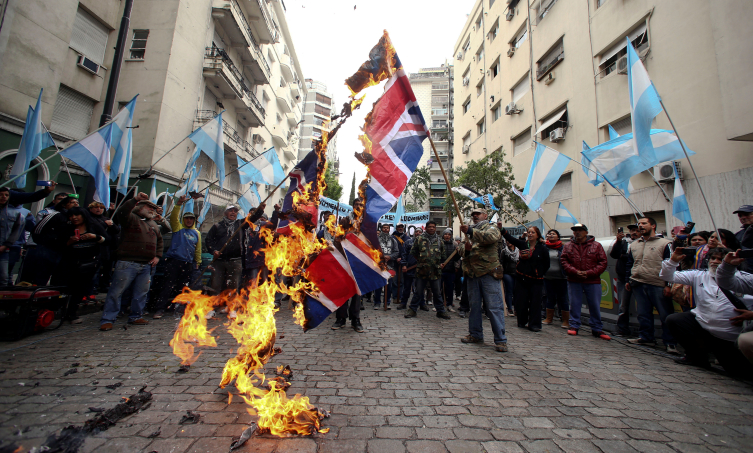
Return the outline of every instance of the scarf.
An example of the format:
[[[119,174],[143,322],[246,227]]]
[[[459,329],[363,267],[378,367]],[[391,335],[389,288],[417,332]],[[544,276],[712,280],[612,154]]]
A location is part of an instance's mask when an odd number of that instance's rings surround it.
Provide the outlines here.
[[[560,240],[555,241],[557,242],[551,242],[547,240],[546,243],[547,247],[554,249],[560,248],[562,245],[562,241]]]
[[[234,221],[232,221],[226,217],[223,217],[222,221],[221,221],[225,226],[227,230],[227,234],[231,237],[234,233],[236,228],[236,223],[237,219]]]
[[[437,233],[436,232],[432,235],[429,235],[427,232],[423,232],[422,235],[426,237],[428,239],[429,243],[430,244],[434,244],[438,242],[439,241],[439,237]]]

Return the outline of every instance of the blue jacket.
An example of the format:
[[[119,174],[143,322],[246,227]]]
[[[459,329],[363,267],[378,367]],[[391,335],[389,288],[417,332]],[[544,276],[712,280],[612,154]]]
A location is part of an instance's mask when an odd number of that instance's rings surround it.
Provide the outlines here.
[[[413,265],[413,269],[408,270],[404,275],[410,276],[414,276],[416,271],[416,266],[418,263],[418,259],[410,253],[414,242],[414,238],[407,238],[404,243],[404,253],[402,257],[402,266],[409,268]]]
[[[34,216],[32,215],[30,211],[20,206],[18,208],[21,212],[21,214],[25,217],[24,230],[20,234],[18,239],[13,245],[17,247],[23,247],[27,241],[27,237],[26,232],[32,233],[36,225],[36,221]]]
[[[177,205],[173,210],[170,217],[170,221],[173,232],[170,247],[167,253],[165,254],[165,258],[175,259],[184,262],[201,264],[201,236],[194,224],[191,228],[185,227],[179,219],[181,210]]]
[[[23,231],[25,220],[21,210],[8,204],[0,208],[0,245],[8,247],[12,246],[16,242]]]

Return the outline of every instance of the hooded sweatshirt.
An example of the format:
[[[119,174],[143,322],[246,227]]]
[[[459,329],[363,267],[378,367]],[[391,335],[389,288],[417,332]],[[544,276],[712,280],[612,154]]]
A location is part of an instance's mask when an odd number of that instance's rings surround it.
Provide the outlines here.
[[[169,250],[165,253],[165,258],[174,259],[181,261],[190,263],[195,262],[200,265],[201,263],[201,236],[199,232],[196,228],[196,222],[190,227],[185,226],[180,219],[180,213],[181,209],[173,209],[170,218],[170,223],[173,234]]]

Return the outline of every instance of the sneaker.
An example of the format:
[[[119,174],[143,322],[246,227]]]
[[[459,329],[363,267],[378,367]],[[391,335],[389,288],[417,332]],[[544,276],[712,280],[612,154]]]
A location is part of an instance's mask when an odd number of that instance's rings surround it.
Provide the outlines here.
[[[419,306],[420,310],[425,311],[429,311],[429,308],[425,305]]]
[[[143,318],[141,318],[131,321],[129,321],[128,324],[135,325],[146,325],[150,322]]]
[[[164,315],[164,311],[162,310],[158,310],[152,315],[153,319],[161,319]]]
[[[651,341],[645,340],[641,338],[631,338],[633,339],[628,339],[628,342],[632,344],[643,345],[655,345],[656,343],[655,341]]]
[[[380,306],[378,305],[374,305],[373,309],[375,310],[379,310],[380,308]]]
[[[417,314],[414,310],[410,309],[409,308],[404,316],[406,318],[413,318],[417,316]]]
[[[508,352],[508,349],[506,341],[505,343],[500,343],[495,345],[495,348],[497,352]]]
[[[216,311],[212,310],[205,315],[205,319],[210,320],[208,319],[212,319],[215,315],[215,312]],[[278,307],[276,303],[276,308],[279,308],[279,305]]]
[[[466,312],[462,310],[458,310],[458,313],[461,318],[465,318],[466,316]]]
[[[461,338],[461,342],[466,344],[479,343],[483,343],[483,339],[479,339],[469,334],[470,335],[464,336],[466,337]]]
[[[567,333],[568,335],[577,336],[578,334],[578,330],[574,329],[570,328],[572,329],[568,329]]]
[[[107,331],[112,330],[113,326],[113,324],[111,323],[105,323],[101,325],[99,329],[101,331]]]
[[[403,310],[407,308],[408,307],[404,304],[401,304],[397,306],[397,310]]]
[[[432,307],[432,311],[435,312],[437,311],[435,307]]]
[[[451,317],[448,312],[442,311],[444,312],[437,312],[436,316],[439,318],[444,319],[451,319]]]
[[[592,330],[592,336],[596,337],[594,338],[599,338],[607,341],[611,340],[611,337],[603,332],[593,332]]]
[[[355,331],[359,333],[365,332],[364,331],[362,324],[361,326],[360,319],[357,319],[353,321],[352,322],[352,326]]]
[[[331,328],[333,330],[337,330],[343,327],[344,327],[345,323],[346,323],[345,319],[339,319],[339,317]]]
[[[669,344],[667,345],[666,346],[666,351],[667,353],[675,355],[679,355],[679,351],[677,349],[676,345]]]
[[[450,307],[447,307],[448,311],[452,313],[455,313],[456,311],[452,306],[448,306]]]

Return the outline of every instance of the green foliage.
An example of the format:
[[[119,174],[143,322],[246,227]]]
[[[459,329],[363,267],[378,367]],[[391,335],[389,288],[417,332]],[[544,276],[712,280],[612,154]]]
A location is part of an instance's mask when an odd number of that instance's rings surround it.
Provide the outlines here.
[[[338,200],[342,194],[343,188],[339,183],[337,176],[333,171],[331,166],[327,166],[325,177],[326,187],[323,194],[326,197],[334,200]]]
[[[356,198],[356,176],[354,171],[353,175],[352,184],[350,193],[348,201],[349,206],[353,206],[355,198]]]
[[[428,198],[428,194],[430,186],[430,172],[428,166],[423,166],[415,170],[407,184],[405,192],[405,208],[406,212],[414,212],[422,210]]]
[[[511,164],[504,160],[504,152],[494,152],[477,161],[473,160],[467,162],[467,167],[455,167],[452,175],[447,176],[451,179],[451,186],[464,185],[474,190],[482,195],[489,194],[493,196],[495,205],[508,211],[517,217],[522,218],[527,213],[528,208],[522,200],[512,192],[514,178]],[[465,220],[470,220],[470,210],[475,204],[471,199],[455,194],[456,200]],[[445,199],[444,210],[452,217],[457,217],[449,192]],[[504,221],[516,223],[509,215],[500,210],[499,217]],[[489,213],[490,219],[493,214]]]

